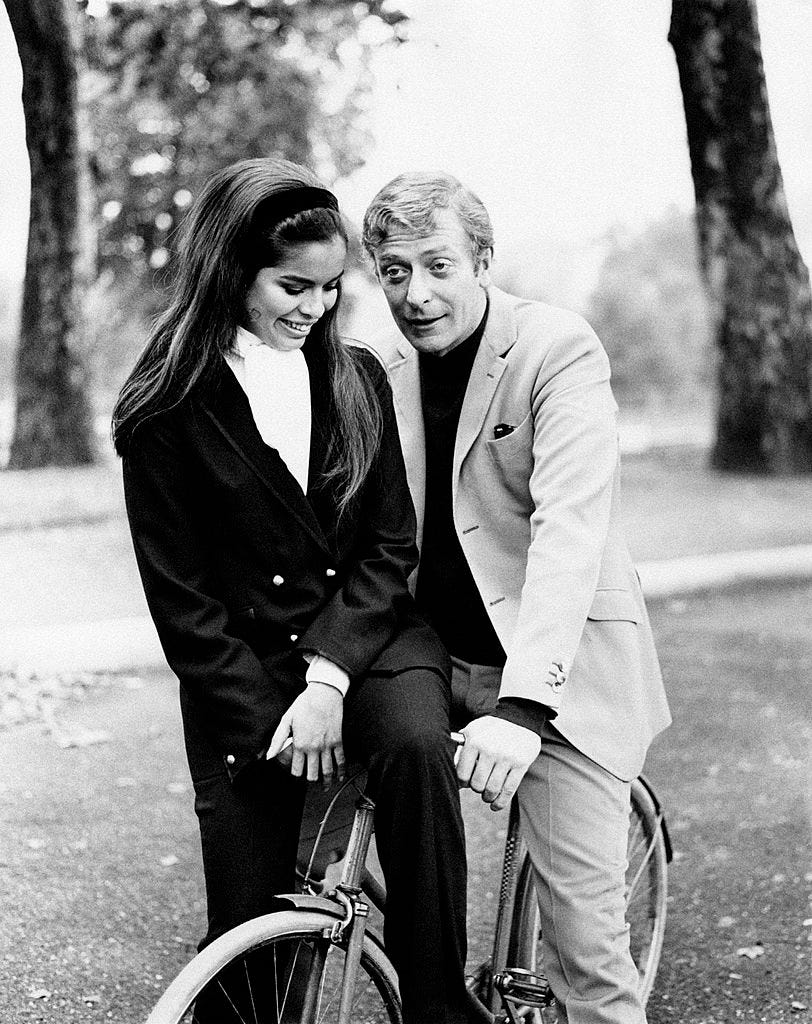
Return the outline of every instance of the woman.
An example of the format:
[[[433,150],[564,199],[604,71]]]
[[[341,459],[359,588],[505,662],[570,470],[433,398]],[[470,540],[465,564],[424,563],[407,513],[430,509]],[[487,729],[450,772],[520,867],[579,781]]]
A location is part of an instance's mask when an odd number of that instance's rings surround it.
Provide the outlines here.
[[[188,215],[179,253],[173,297],[119,396],[113,419],[114,443],[122,459],[127,510],[144,591],[169,664],[179,678],[186,749],[196,795],[208,904],[207,944],[229,927],[274,908],[274,894],[292,890],[305,778],[326,782],[344,770],[343,744],[369,767],[369,788],[377,803],[376,836],[388,887],[387,946],[397,967],[407,1021],[465,1020],[463,987],[465,891],[464,842],[448,730],[449,685],[445,652],[416,612],[406,582],[416,563],[414,523],[388,386],[373,354],[340,342],[335,325],[348,242],[334,197],[304,168],[281,160],[257,159],[233,164],[210,179]]]

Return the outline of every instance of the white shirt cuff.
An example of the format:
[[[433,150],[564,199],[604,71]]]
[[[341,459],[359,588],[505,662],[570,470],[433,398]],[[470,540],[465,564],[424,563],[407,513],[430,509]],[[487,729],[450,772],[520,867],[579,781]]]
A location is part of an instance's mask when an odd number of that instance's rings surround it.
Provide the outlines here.
[[[341,693],[342,697],[346,696],[350,682],[349,676],[345,670],[322,655],[304,654],[305,658],[309,663],[305,678],[307,683],[320,682],[334,687]]]

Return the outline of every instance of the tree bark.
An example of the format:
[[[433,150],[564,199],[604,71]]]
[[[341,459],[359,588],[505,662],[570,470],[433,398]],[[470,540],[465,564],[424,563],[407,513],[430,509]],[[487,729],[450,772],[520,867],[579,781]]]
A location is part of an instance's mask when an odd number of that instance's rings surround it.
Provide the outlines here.
[[[717,338],[720,356],[717,432],[712,458],[715,467],[726,470],[771,473],[812,472],[812,302],[809,275],[798,250],[789,215],[772,128],[760,46],[755,0],[673,0],[669,40],[675,52],[684,105],[695,194],[701,266],[718,310]]]
[[[79,10],[74,0],[5,0],[23,68],[23,105],[26,121],[26,137],[31,167],[31,212],[16,373],[16,417],[8,467],[14,469],[87,464],[94,459],[92,418],[81,351],[82,326],[81,305],[82,274],[87,256],[87,172],[81,143],[76,59]]]

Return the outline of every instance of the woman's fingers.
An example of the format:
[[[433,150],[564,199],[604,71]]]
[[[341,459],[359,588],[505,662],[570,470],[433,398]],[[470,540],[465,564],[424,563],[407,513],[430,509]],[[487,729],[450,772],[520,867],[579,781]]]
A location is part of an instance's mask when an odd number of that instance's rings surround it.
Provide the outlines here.
[[[333,749],[328,747],[321,750],[320,761],[322,783],[324,789],[329,789],[332,784],[334,772]]]
[[[291,734],[291,726],[292,714],[290,708],[282,717],[274,733],[265,758],[270,760],[279,754],[285,746],[288,738]]]
[[[333,754],[335,762],[338,780],[339,782],[343,782],[345,777],[346,763],[343,745],[340,741],[333,747]]]
[[[321,766],[321,751],[317,748],[307,751],[306,755],[307,771],[306,777],[308,782],[316,782],[319,778]]]

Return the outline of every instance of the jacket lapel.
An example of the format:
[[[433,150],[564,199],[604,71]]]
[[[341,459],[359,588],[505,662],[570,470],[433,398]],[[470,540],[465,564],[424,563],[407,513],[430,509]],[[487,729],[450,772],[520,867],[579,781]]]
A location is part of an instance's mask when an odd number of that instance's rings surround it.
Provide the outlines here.
[[[416,352],[404,337],[400,336],[387,360],[387,366],[408,482],[417,518],[417,544],[421,545],[424,514],[426,481],[425,432],[420,387],[419,361]]]
[[[325,535],[309,502],[277,451],[264,443],[254,422],[247,397],[230,369],[225,364],[216,384],[201,398],[202,409],[225,440],[262,482],[285,506],[302,527],[327,554],[331,554]],[[322,441],[315,441],[314,430],[311,434],[311,477],[321,469],[321,464],[313,460],[314,453],[318,459]]]
[[[500,379],[506,367],[504,356],[514,344],[517,331],[511,307],[504,294],[492,287],[489,291],[490,308],[484,334],[475,357],[461,411],[456,436],[452,475],[454,494],[458,484],[461,465],[480,432]]]

